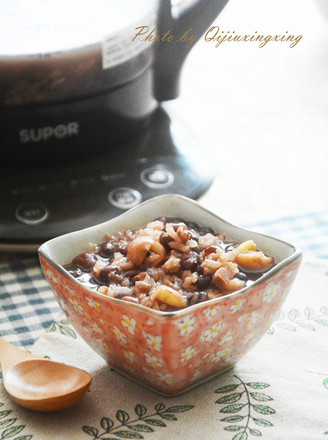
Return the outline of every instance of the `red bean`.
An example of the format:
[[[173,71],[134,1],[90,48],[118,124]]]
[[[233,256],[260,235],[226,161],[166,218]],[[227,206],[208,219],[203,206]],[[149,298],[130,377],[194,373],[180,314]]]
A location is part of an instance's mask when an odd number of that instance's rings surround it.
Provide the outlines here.
[[[197,280],[196,285],[199,290],[203,290],[207,289],[210,285],[211,283],[211,276],[209,275],[199,275]]]
[[[113,257],[115,251],[114,246],[113,244],[109,242],[104,242],[100,247],[100,248],[99,252],[102,257],[104,257],[108,258]]]
[[[209,299],[208,296],[207,292],[202,292],[204,291],[200,292],[199,293],[199,301],[197,302],[201,302],[206,301]]]
[[[215,252],[219,249],[223,249],[220,246],[216,245],[211,245],[209,246],[204,249],[204,254],[203,252],[204,257],[205,257],[212,253],[217,253]]]
[[[123,281],[124,278],[123,273],[121,269],[117,267],[109,265],[108,265],[101,269],[99,276],[102,280],[119,282]]]
[[[170,252],[171,250],[169,243],[172,241],[174,241],[172,237],[169,236],[166,232],[162,232],[160,236],[160,242],[167,252]]]
[[[196,252],[192,251],[182,257],[181,260],[181,266],[183,270],[189,270],[193,272],[197,271],[197,269],[201,261],[200,257]]]
[[[79,268],[86,272],[90,272],[95,264],[97,260],[96,255],[91,253],[84,253],[80,254],[76,257],[75,257],[72,263],[76,265]]]

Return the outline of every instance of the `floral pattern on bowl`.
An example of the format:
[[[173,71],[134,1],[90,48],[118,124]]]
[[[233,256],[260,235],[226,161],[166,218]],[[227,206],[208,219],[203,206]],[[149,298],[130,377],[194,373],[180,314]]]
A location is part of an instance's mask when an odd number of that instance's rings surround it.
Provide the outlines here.
[[[279,312],[292,285],[301,261],[301,253],[292,246],[275,239],[246,231],[231,225],[202,208],[195,202],[180,196],[168,195],[153,199],[104,224],[54,239],[44,244],[39,251],[42,268],[62,308],[82,338],[115,369],[154,391],[164,395],[177,395],[230,368],[264,335]],[[229,295],[201,303],[176,312],[161,312],[138,305],[105,296],[82,285],[61,267],[74,255],[74,246],[61,250],[62,246],[78,242],[78,248],[82,251],[88,240],[100,243],[106,232],[112,232],[121,228],[139,226],[162,215],[179,217],[199,223],[204,218],[203,224],[224,232],[227,228],[230,236],[236,238],[252,236],[264,243],[259,247],[265,250],[265,244],[274,251],[278,264],[252,285]]]

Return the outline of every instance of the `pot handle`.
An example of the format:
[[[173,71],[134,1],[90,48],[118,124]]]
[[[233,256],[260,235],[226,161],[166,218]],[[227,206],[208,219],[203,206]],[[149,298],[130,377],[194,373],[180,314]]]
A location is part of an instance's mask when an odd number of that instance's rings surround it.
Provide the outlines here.
[[[155,98],[159,101],[171,100],[177,98],[179,94],[179,90],[181,71],[184,60],[193,46],[187,42],[178,41],[191,27],[192,29],[187,36],[197,35],[197,39],[206,31],[208,27],[225,6],[228,0],[185,0],[181,6],[177,7],[172,10],[171,4],[171,0],[160,0],[157,28],[157,34],[165,34],[169,29],[174,38],[172,41],[159,42],[156,44],[154,64],[154,92]]]

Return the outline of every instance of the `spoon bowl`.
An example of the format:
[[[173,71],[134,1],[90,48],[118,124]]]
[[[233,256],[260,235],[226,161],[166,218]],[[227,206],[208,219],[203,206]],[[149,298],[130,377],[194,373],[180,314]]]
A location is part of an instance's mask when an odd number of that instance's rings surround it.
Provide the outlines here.
[[[64,409],[74,405],[81,400],[88,390],[91,382],[91,376],[83,370],[70,366],[35,356],[17,348],[0,338],[0,357],[4,380],[4,385],[8,393],[15,402],[29,409],[46,412]]]

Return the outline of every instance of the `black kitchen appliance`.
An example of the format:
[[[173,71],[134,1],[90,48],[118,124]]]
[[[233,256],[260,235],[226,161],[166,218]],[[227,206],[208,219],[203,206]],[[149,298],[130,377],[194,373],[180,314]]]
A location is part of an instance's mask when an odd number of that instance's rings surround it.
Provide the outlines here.
[[[200,142],[194,138],[168,105],[162,102],[178,97],[181,65],[193,45],[188,40],[193,34],[198,40],[228,0],[183,0],[172,6],[170,0],[98,0],[82,2],[54,0],[1,1],[0,31],[6,38],[0,39],[0,180],[0,250],[33,250],[42,242],[54,236],[110,219],[143,200],[164,193],[180,193],[196,199],[210,186],[214,173],[211,161],[205,154]],[[170,37],[169,41],[154,41],[156,35]]]

